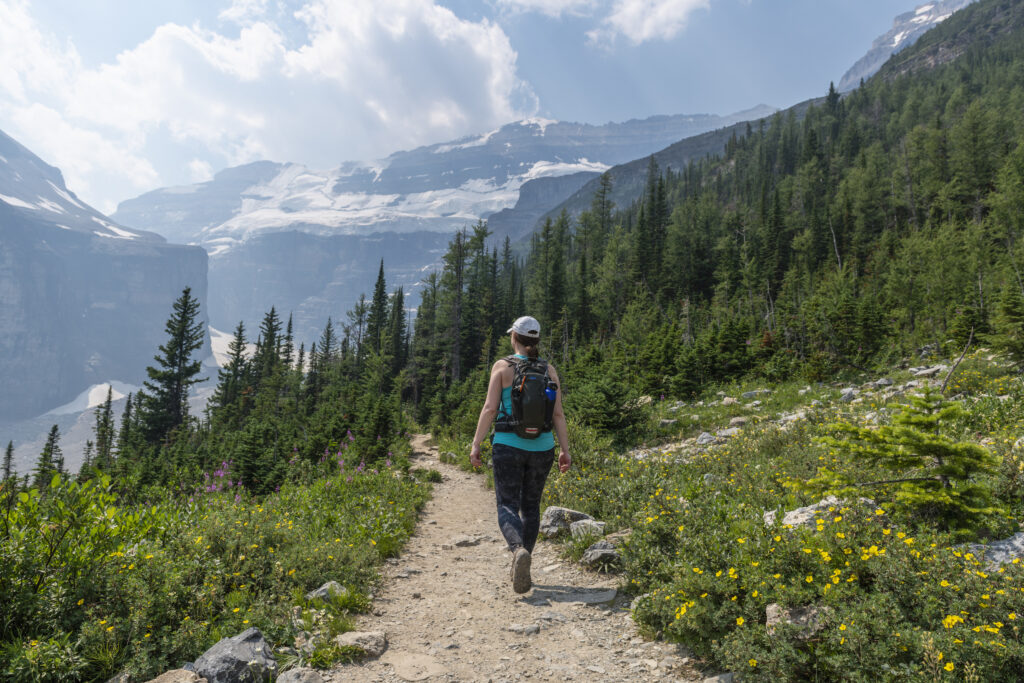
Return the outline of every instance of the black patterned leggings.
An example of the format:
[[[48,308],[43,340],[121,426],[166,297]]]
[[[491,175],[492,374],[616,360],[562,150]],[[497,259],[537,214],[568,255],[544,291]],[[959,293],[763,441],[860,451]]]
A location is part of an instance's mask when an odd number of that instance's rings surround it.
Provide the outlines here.
[[[528,451],[501,444],[494,444],[492,448],[492,458],[499,527],[510,549],[520,545],[532,553],[539,533],[540,517],[540,502],[546,481],[554,460],[554,449],[536,452]]]

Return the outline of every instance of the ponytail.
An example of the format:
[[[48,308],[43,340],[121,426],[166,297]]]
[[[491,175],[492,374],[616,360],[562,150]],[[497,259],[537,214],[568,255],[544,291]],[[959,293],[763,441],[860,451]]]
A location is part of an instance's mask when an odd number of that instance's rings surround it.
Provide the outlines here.
[[[537,359],[539,356],[539,337],[528,337],[514,332],[512,333],[514,341],[523,346],[527,356],[532,359]]]

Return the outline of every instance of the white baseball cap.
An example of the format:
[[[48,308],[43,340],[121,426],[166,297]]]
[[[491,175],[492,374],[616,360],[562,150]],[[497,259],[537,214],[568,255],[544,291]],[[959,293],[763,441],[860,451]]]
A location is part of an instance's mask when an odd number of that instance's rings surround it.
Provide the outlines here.
[[[539,338],[540,334],[540,324],[536,319],[530,316],[524,316],[515,320],[511,327],[505,333],[514,332],[522,336],[535,338]]]

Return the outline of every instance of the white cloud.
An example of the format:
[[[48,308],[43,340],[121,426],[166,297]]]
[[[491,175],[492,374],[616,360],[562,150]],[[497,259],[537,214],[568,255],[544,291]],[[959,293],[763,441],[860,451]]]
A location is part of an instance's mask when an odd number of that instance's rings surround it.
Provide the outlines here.
[[[612,10],[602,21],[600,27],[587,33],[591,43],[604,44],[615,39],[619,35],[624,36],[635,45],[652,40],[670,40],[685,28],[690,15],[696,10],[709,8],[711,0],[615,0]]]
[[[210,180],[213,176],[214,172],[211,164],[201,159],[195,158],[189,162],[188,169],[189,167],[190,179],[194,182],[204,182]]]
[[[219,18],[235,25],[231,34],[198,25],[165,24],[140,43],[122,51],[113,61],[85,67],[73,44],[61,44],[37,25],[25,0],[0,0],[0,127],[67,173],[71,188],[101,208],[158,184],[176,184],[207,176],[211,169],[266,158],[330,167],[345,160],[381,157],[396,150],[479,132],[537,112],[537,99],[516,72],[517,55],[501,27],[489,21],[466,21],[430,0],[308,0],[285,28],[268,18],[267,0],[233,0]]]
[[[537,12],[552,17],[559,17],[564,14],[577,15],[585,15],[596,6],[598,0],[497,0],[498,6],[514,11]]]

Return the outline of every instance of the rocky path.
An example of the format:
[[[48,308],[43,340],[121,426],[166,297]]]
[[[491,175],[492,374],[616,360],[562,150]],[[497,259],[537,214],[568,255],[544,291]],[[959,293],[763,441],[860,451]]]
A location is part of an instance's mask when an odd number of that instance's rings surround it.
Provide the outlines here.
[[[541,541],[533,558],[534,590],[522,596],[512,592],[509,576],[509,555],[497,527],[494,494],[485,487],[483,478],[440,462],[426,435],[413,437],[414,466],[436,468],[443,476],[402,556],[385,565],[383,589],[374,602],[374,613],[360,619],[359,630],[385,631],[390,645],[381,658],[336,668],[324,677],[338,681],[564,681],[702,681],[681,650],[664,643],[652,643],[640,638],[630,617],[627,599],[616,591],[616,578],[581,570],[559,557],[559,546]]]

